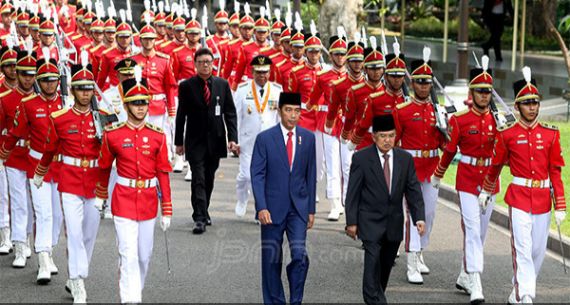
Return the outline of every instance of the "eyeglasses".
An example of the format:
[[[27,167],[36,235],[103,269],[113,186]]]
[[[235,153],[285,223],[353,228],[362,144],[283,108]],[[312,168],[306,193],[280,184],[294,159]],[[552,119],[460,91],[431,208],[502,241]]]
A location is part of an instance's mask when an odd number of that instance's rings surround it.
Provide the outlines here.
[[[200,60],[195,62],[197,63],[195,64],[202,65],[208,65],[208,66],[212,64],[213,61],[209,60]]]

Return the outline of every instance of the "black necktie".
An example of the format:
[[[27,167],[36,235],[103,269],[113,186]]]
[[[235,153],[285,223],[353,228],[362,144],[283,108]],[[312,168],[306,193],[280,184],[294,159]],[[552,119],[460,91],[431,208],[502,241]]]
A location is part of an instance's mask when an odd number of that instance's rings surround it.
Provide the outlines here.
[[[260,92],[260,97],[262,97],[264,93],[264,89],[262,87],[259,92]]]

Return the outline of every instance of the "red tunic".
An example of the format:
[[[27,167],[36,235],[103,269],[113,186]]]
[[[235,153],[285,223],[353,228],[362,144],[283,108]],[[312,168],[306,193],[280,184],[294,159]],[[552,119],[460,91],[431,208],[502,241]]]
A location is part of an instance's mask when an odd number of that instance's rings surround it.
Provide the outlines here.
[[[175,100],[177,84],[172,71],[169,56],[159,52],[155,52],[155,54],[147,57],[142,53],[132,56],[132,57],[142,69],[142,77],[146,78],[149,91],[152,95],[149,107],[149,115],[163,115],[168,109],[168,115],[172,117],[176,116],[176,109]]]
[[[348,92],[350,88],[365,81],[364,77],[354,78],[349,72],[346,76],[333,83],[331,90],[331,97],[326,118],[325,125],[328,128],[332,128],[332,134],[338,137],[340,136],[344,123],[346,111],[346,104]],[[346,136],[345,140],[349,140]]]
[[[103,53],[99,65],[97,77],[97,84],[102,91],[106,90],[110,86],[117,86],[119,82],[118,78],[114,70],[115,65],[123,59],[131,56],[131,52],[130,48],[125,50],[121,50],[116,46],[106,49]]]
[[[19,105],[21,104],[20,101],[30,95],[25,93],[18,88],[14,89],[14,90],[6,92],[0,98],[0,104],[3,109],[3,114],[0,119],[5,125],[2,129],[2,136],[0,136],[0,145],[2,145],[8,133],[8,131],[14,127],[14,122]],[[28,172],[29,168],[29,162],[28,157],[29,151],[28,147],[29,143],[29,139],[27,134],[23,134],[22,138],[26,143],[19,142],[11,152],[5,163],[5,166],[18,169],[19,170]]]
[[[561,170],[565,164],[560,143],[560,133],[556,127],[538,122],[529,127],[519,122],[499,131],[495,148],[495,153],[492,160],[492,165],[484,181],[484,191],[493,191],[494,186],[504,164],[508,163],[512,176],[530,179],[534,181],[550,179],[554,194],[555,210],[565,210],[566,206],[563,183],[561,177]],[[505,202],[512,207],[534,214],[540,214],[549,212],[552,206],[552,202],[549,186],[541,187],[531,187],[512,184],[508,186],[505,196]]]
[[[57,46],[55,43],[52,43],[49,47],[50,54],[50,58],[52,58],[59,62],[59,54]],[[44,58],[42,48],[43,50],[43,47],[40,42],[40,44],[37,44],[33,49],[37,54],[37,60]]]
[[[213,75],[218,76],[222,69],[224,62],[225,50],[230,39],[227,35],[221,36],[215,34],[207,37],[206,42],[207,46],[212,50],[214,56],[213,69]]]
[[[174,51],[173,50],[187,43],[183,42],[179,42],[179,41],[175,39],[173,40],[169,40],[163,43],[156,47],[156,51],[162,52],[162,53],[166,54],[170,54]]]
[[[173,50],[171,54],[172,65],[172,69],[174,77],[177,82],[187,79],[193,76],[197,73],[194,60],[194,55],[200,46],[193,48],[190,47],[186,44],[185,44]]]
[[[344,139],[351,139],[353,130],[358,122],[364,115],[366,105],[363,101],[371,94],[380,92],[384,92],[385,88],[381,82],[376,87],[366,81],[362,83],[351,87],[347,94],[346,101],[346,109],[344,125],[342,129],[341,136]]]
[[[105,45],[101,43],[102,44],[96,45],[98,46],[93,46],[88,49],[87,50],[89,54],[89,59],[93,69],[94,78],[97,79],[98,74],[99,70],[99,66],[103,55],[103,51],[105,50]]]
[[[392,114],[397,105],[404,103],[405,99],[401,92],[397,93],[392,93],[387,90],[372,94],[364,100],[365,110],[363,116],[353,129],[353,133],[352,142],[357,145],[357,149],[361,149],[373,143],[372,132],[371,128],[374,116]]]
[[[346,76],[346,70],[329,69],[331,70],[317,72],[317,80],[307,104],[307,109],[311,109],[315,106],[317,125],[317,130],[324,132],[325,123],[329,105],[330,103],[332,89],[334,82]]]
[[[482,113],[472,108],[460,112],[455,114],[450,118],[448,125],[450,140],[446,145],[439,163],[434,173],[436,177],[443,178],[445,172],[459,149],[464,158],[472,158],[473,162],[477,160],[475,164],[469,164],[465,162],[459,162],[456,177],[456,189],[459,191],[467,192],[478,196],[482,188],[484,178],[489,168],[497,133],[495,121],[491,112]],[[494,193],[498,193],[500,188],[497,188]]]
[[[277,64],[281,62],[286,59],[290,59],[290,56],[286,54],[281,51],[274,53],[272,52],[276,49],[274,48],[265,48],[268,50],[264,53],[262,49],[262,54],[268,56],[271,60],[272,61],[269,80],[273,82],[276,82],[278,73]]]
[[[296,67],[301,66],[305,63],[303,59],[298,60],[292,57],[290,57],[276,64],[276,74],[275,81],[280,84],[281,84],[284,89],[284,92],[289,92],[289,83],[292,69]]]
[[[171,191],[169,178],[168,174],[172,169],[168,159],[166,137],[160,129],[148,123],[138,128],[133,127],[128,123],[123,123],[107,128],[104,134],[99,161],[100,169],[96,192],[96,196],[103,199],[108,199],[108,186],[111,168],[115,159],[118,176],[129,179],[137,180],[137,185],[133,187],[127,186],[117,183],[112,194],[112,211],[113,215],[139,221],[152,219],[157,216],[158,200],[157,187],[138,187],[140,181],[157,178],[161,196],[162,215],[167,216],[172,215]]]
[[[223,78],[229,81],[232,74],[234,70],[242,44],[247,42],[241,39],[236,39],[232,40],[228,43],[228,47],[226,48],[224,58],[225,58],[225,62],[222,69],[222,78]]]
[[[22,100],[15,117],[14,126],[10,129],[6,138],[0,151],[0,158],[6,159],[10,153],[16,146],[18,140],[29,136],[30,142],[30,155],[28,160],[29,164],[27,175],[28,178],[33,178],[34,170],[41,159],[31,156],[32,150],[38,153],[43,154],[45,150],[45,145],[47,137],[49,125],[49,116],[53,113],[62,109],[62,100],[58,94],[53,100],[48,100],[42,95],[32,94]],[[62,165],[56,161],[45,175],[45,180],[58,182],[60,165]]]
[[[289,86],[288,91],[290,92],[299,93],[301,96],[302,108],[299,122],[299,126],[315,132],[317,128],[317,120],[315,112],[308,111],[306,105],[315,86],[317,78],[317,73],[322,69],[320,65],[313,66],[308,64],[306,61],[304,64],[296,67],[291,70],[291,76],[289,80]]]
[[[47,172],[55,154],[59,152],[64,159],[69,157],[83,160],[81,164],[73,165],[62,162],[60,172],[58,188],[60,192],[68,193],[87,198],[91,198],[95,197],[95,188],[98,175],[98,171],[97,167],[87,166],[90,162],[97,160],[100,152],[100,143],[96,136],[96,130],[94,124],[92,112],[80,113],[73,108],[67,108],[51,114],[50,119],[45,151],[40,162],[36,168],[35,173],[42,176]]]
[[[445,139],[436,126],[436,115],[434,111],[433,106],[429,100],[423,102],[417,101],[414,97],[411,101],[397,106],[397,110],[394,112],[394,116],[396,128],[396,143],[401,141],[400,145],[401,149],[422,151],[421,156],[413,156],[417,177],[420,182],[429,181],[435,169],[439,162],[439,153],[432,157],[428,156],[431,151],[443,148]]]
[[[262,49],[268,46],[267,43],[261,44],[253,41],[249,41],[242,44],[238,55],[236,64],[235,68],[235,75],[230,79],[230,83],[232,90],[236,90],[238,85],[243,82],[253,78],[253,72],[252,67],[250,64],[253,58],[261,53]]]

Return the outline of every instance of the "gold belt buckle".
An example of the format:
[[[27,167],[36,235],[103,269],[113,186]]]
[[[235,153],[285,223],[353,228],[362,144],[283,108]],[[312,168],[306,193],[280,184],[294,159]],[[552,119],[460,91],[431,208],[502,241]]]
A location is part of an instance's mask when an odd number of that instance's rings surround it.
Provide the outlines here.
[[[422,150],[422,157],[424,158],[428,158],[430,153],[429,150]]]
[[[145,185],[145,181],[143,180],[137,180],[136,184],[137,188],[143,188]]]
[[[88,161],[90,160],[83,159],[81,162],[81,167],[86,168],[88,167],[90,162]]]
[[[541,181],[539,180],[532,180],[532,186],[533,188],[537,188],[540,187],[541,183]]]
[[[477,166],[483,166],[484,164],[484,159],[482,158],[478,158],[477,161]]]
[[[58,162],[59,160],[59,155],[54,155],[53,159],[51,160],[54,162]]]

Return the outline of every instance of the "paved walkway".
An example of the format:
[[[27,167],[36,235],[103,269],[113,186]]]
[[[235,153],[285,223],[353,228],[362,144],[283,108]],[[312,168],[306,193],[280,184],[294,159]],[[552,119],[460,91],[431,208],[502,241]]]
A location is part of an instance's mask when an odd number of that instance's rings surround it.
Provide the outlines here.
[[[250,205],[245,219],[237,219],[233,213],[235,201],[235,178],[237,171],[237,158],[222,160],[212,200],[211,212],[213,224],[203,236],[191,235],[191,216],[189,183],[183,181],[183,174],[172,174],[174,194],[174,217],[169,236],[172,273],[168,276],[164,244],[164,235],[157,224],[155,232],[155,247],[143,297],[144,302],[192,302],[238,302],[261,303],[259,229],[253,220],[253,204]],[[362,303],[361,284],[363,254],[359,243],[348,238],[343,234],[344,222],[326,222],[327,208],[324,189],[320,184],[319,194],[323,201],[319,204],[315,228],[308,235],[309,254],[311,263],[305,291],[305,302],[310,303]],[[424,255],[432,273],[426,276],[424,286],[411,285],[406,282],[404,256],[399,259],[393,271],[387,294],[389,302],[414,303],[434,302],[443,303],[468,303],[470,298],[455,289],[455,281],[460,267],[462,236],[458,211],[454,205],[442,202],[438,207],[431,245]],[[55,260],[61,271],[48,286],[35,285],[37,259],[35,255],[28,261],[28,266],[21,270],[10,268],[13,255],[0,257],[0,292],[2,302],[73,302],[69,294],[64,291],[66,277],[64,237],[55,251]],[[114,229],[111,220],[104,220],[101,224],[89,278],[85,283],[90,303],[118,302],[118,271]],[[489,231],[485,252],[485,271],[482,277],[485,296],[488,303],[505,303],[511,289],[512,266],[509,237],[504,230],[493,227]],[[570,302],[570,278],[564,274],[560,260],[547,255],[538,282],[536,301],[541,303]],[[285,262],[290,257],[286,253]]]

